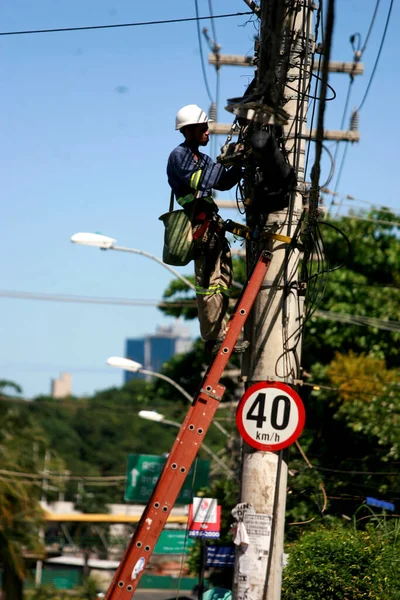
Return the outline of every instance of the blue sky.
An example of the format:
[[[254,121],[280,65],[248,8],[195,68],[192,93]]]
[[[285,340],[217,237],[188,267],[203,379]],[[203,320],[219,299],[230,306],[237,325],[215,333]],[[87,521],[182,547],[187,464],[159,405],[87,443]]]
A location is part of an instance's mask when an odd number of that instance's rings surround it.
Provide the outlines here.
[[[143,257],[71,245],[70,236],[77,231],[99,232],[116,238],[120,245],[141,249],[161,256],[163,228],[157,217],[168,209],[169,191],[164,170],[168,154],[181,140],[174,128],[175,112],[185,104],[196,103],[208,110],[209,103],[201,73],[196,27],[194,22],[150,27],[0,37],[0,72],[2,92],[0,96],[0,172],[2,184],[1,255],[1,289],[27,292],[159,300],[170,279],[169,273],[157,264]],[[139,337],[169,323],[155,307],[123,307],[29,301],[0,297],[1,311],[0,379],[11,379],[21,384],[27,397],[49,392],[50,380],[62,371],[72,371],[74,394],[83,395],[122,382],[122,374],[105,366],[107,356],[123,354],[125,337]],[[396,109],[398,95],[397,64],[399,5],[395,4],[384,50],[368,99],[360,114],[361,143],[351,146],[338,191],[363,199],[388,205],[399,211],[396,145],[400,132]],[[150,4],[124,0],[42,1],[4,0],[0,6],[1,31],[7,31],[143,21],[194,16],[194,1],[156,0]],[[332,60],[352,60],[349,36],[358,30],[364,39],[376,0],[338,0]],[[243,27],[247,17],[216,20],[217,39],[224,53],[251,54],[255,30],[251,22]],[[384,0],[363,59],[366,73],[354,82],[351,108],[360,102],[369,79],[383,29],[389,0]],[[223,110],[224,99],[242,94],[251,77],[251,68],[222,67],[220,122],[230,122],[230,115]],[[339,129],[349,77],[344,74],[330,78],[338,97],[328,108],[326,124],[328,129]],[[247,10],[242,0],[213,0],[214,14]],[[212,92],[216,88],[213,67],[206,66]],[[208,0],[199,0],[201,15],[208,15]],[[193,336],[199,335],[197,321],[189,324]]]

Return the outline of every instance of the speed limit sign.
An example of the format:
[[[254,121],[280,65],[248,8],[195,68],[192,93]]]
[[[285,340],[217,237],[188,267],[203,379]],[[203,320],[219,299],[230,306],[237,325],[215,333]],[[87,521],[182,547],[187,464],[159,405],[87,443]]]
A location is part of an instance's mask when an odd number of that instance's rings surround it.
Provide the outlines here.
[[[303,429],[305,421],[305,412],[303,403],[298,394],[288,385],[278,382],[260,382],[248,388],[239,403],[236,416],[237,427],[243,439],[251,446],[259,450],[270,451],[276,451],[289,446],[298,438]]]

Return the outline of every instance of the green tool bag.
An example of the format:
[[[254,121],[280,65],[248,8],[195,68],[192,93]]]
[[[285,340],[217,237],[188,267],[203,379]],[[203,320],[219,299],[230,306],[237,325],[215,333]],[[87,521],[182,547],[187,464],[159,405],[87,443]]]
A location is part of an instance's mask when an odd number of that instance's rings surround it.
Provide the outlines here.
[[[162,215],[158,218],[164,223],[165,228],[163,252],[162,258],[164,263],[175,266],[185,266],[194,258],[194,247],[191,222],[183,210],[173,210],[174,200],[174,194],[172,190],[171,193],[169,212]]]

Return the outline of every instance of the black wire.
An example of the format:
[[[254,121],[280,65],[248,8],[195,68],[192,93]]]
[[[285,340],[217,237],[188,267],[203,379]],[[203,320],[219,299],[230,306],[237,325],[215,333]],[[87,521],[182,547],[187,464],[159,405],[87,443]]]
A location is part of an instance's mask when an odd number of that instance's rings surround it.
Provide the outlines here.
[[[354,51],[354,38],[358,35],[359,43],[358,49],[360,53],[358,58],[360,58],[366,49],[373,26],[375,22],[380,2],[380,0],[377,0],[368,30],[365,41],[361,49],[359,47],[361,43],[361,37],[359,33],[354,34],[350,39]],[[359,111],[365,100],[367,95],[376,69],[385,38],[393,2],[392,1],[390,6],[383,36],[374,67],[363,99],[358,109]],[[329,209],[332,207],[334,200],[335,193],[337,190],[340,180],[346,157],[348,146],[346,146],[340,166],[334,189],[332,195]],[[340,129],[343,129],[348,106],[352,89],[352,85],[355,77],[350,74],[350,80],[345,103]],[[334,157],[335,164],[336,163],[339,150],[339,142],[337,142]]]
[[[333,224],[326,221],[321,221],[318,225],[325,225],[330,227],[336,230],[345,240],[347,244],[348,248],[348,253],[345,259],[340,264],[335,266],[336,267],[325,269],[327,270],[322,270],[307,278],[301,282],[308,283],[313,279],[323,274],[327,273],[331,273],[343,267],[346,263],[350,255],[351,249],[351,243],[347,235],[343,231]],[[323,244],[323,239],[320,233],[320,238]]]
[[[349,143],[346,143],[346,146],[342,156],[342,158],[339,169],[335,184],[334,192],[332,195],[331,205],[333,204],[334,198],[334,197],[339,186],[340,181],[344,166],[346,160],[347,152],[349,147]]]
[[[372,29],[375,21],[380,2],[380,0],[377,0],[372,18],[370,24],[366,37],[364,44],[361,50],[361,54],[363,54],[364,53],[367,46]]]
[[[365,102],[369,92],[372,82],[374,78],[380,57],[384,44],[387,32],[394,1],[395,0],[391,0],[386,21],[384,30],[378,52],[372,72],[363,98],[359,106],[358,107],[358,111],[360,111]]]
[[[198,39],[199,48],[201,64],[204,82],[206,89],[207,93],[211,103],[213,103],[213,100],[208,81],[205,68],[204,57],[202,43],[200,27],[199,20],[199,15],[198,0],[194,0],[195,2],[196,20]]]
[[[213,51],[215,52],[218,60],[218,49],[216,29],[215,24],[213,18],[214,13],[213,12],[212,0],[208,0],[209,11],[211,20],[211,26],[214,45]],[[216,69],[216,82],[215,95],[216,117],[217,122],[218,120],[218,112],[220,92],[220,68],[217,62]],[[214,135],[213,148],[213,156],[215,157],[217,154],[217,148],[218,144],[216,135]]]
[[[211,24],[213,39],[215,45],[217,44],[217,40],[215,24],[213,18],[214,18],[213,13],[212,0],[208,0],[209,12],[210,14]]]
[[[311,133],[315,115],[316,106],[317,104],[314,99],[312,112],[311,117],[311,121],[309,129],[310,131],[310,139],[308,140],[306,160],[305,159],[304,175],[306,181],[306,177],[308,166],[309,156],[311,144],[310,145],[311,137]],[[314,37],[315,43],[318,38],[319,28],[321,16],[321,2],[317,10],[316,19]],[[315,83],[314,96],[316,99],[318,90],[318,84],[321,78],[317,78]],[[320,52],[318,62],[318,72],[320,72],[321,65],[322,59],[322,54]],[[313,74],[315,55],[313,52],[312,59],[311,70],[309,71]],[[310,84],[311,86],[311,79]]]
[[[308,287],[307,295],[310,302],[307,302],[308,310],[304,320],[299,326],[286,340],[284,353],[295,350],[301,339],[300,333],[304,329],[305,325],[317,308],[322,299],[325,292],[328,280],[329,269],[324,268],[325,254],[323,251],[324,247],[324,243],[317,223],[313,223],[313,228],[308,227],[308,235],[311,240],[311,259],[311,271],[310,276],[305,280],[312,281],[312,288]],[[322,112],[320,105],[318,118],[320,124],[321,118],[323,121],[323,111],[325,107],[325,95],[327,82],[327,78],[325,73],[324,83],[325,89],[321,95],[320,104],[322,100],[323,107]],[[333,5],[331,1],[329,5],[330,15],[328,42],[330,44],[333,22]],[[299,335],[296,341],[292,348],[288,348],[286,345],[295,335]],[[314,267],[314,255],[316,256],[317,264],[317,273],[311,274]],[[314,167],[319,164],[319,160],[316,156]],[[323,280],[319,277],[323,274],[327,275]],[[306,269],[306,262],[302,267]],[[311,86],[311,77],[309,84]],[[321,243],[322,249],[320,248]]]
[[[331,161],[331,169],[328,177],[324,184],[320,185],[320,188],[325,188],[331,181],[333,177],[335,169],[335,160],[331,152],[328,147],[324,144],[322,144],[322,148],[327,152]]]
[[[314,53],[312,56],[312,62],[310,72],[310,79],[307,88],[304,92],[304,94],[308,94],[308,92],[311,87],[311,83],[312,77],[316,77],[315,97],[316,95],[318,80],[319,82],[320,78],[313,70],[314,60]],[[305,97],[301,97],[301,102],[299,105],[299,98],[296,110],[296,114],[294,119],[286,135],[287,139],[289,139],[291,133],[294,125],[297,122],[299,111],[303,105]],[[316,40],[318,36],[319,27],[320,21],[320,16],[322,13],[322,4],[320,4],[317,11],[317,15],[315,27],[314,39]],[[296,140],[292,147],[288,152],[292,152],[294,146],[296,142]],[[322,53],[319,59],[319,67],[321,63]],[[315,105],[314,104],[312,121],[314,117]],[[301,70],[307,70],[300,66],[298,68]],[[292,27],[291,37],[293,37],[293,29]],[[308,105],[306,113],[307,114],[309,109],[309,105]],[[335,92],[332,87],[333,94],[335,94]],[[306,175],[306,169],[303,174]],[[308,96],[311,98],[313,96]],[[311,131],[312,124],[310,128]],[[310,137],[308,141],[310,141]]]
[[[341,122],[340,129],[343,129],[346,115],[350,99],[352,88],[354,81],[354,77],[350,76],[350,80],[348,88]],[[333,205],[335,194],[337,190],[340,179],[341,174],[344,164],[345,156],[347,152],[348,145],[346,145],[339,171],[331,198],[330,207]],[[335,164],[336,164],[339,151],[339,142],[336,143],[335,153],[333,159]]]
[[[273,506],[271,527],[270,538],[270,549],[268,555],[266,574],[264,582],[264,586],[262,599],[267,600],[267,597],[269,581],[272,566],[273,544],[274,544],[277,520],[278,516],[279,492],[283,458],[283,450],[280,450],[278,456],[277,469],[276,473],[275,486]]]
[[[330,227],[338,232],[345,240],[347,244],[348,248],[348,254],[344,261],[338,265],[330,269],[329,270],[330,273],[339,269],[343,267],[346,263],[350,255],[351,249],[351,244],[350,240],[346,234],[339,228],[331,223],[330,223],[326,221],[322,221],[318,224],[323,225]]]
[[[304,331],[306,325],[318,308],[325,294],[326,288],[329,281],[329,274],[343,267],[350,255],[351,249],[351,242],[345,233],[336,226],[325,221],[320,221],[315,228],[316,238],[313,233],[311,236],[315,250],[311,257],[311,271],[309,277],[303,278],[300,283],[307,283],[308,288],[307,293],[307,311],[303,321],[299,327],[292,332],[285,342],[286,345],[293,337],[298,336],[296,343],[291,347],[286,347],[281,356],[289,352],[293,352],[296,348],[301,339],[300,332]],[[342,263],[331,268],[326,256],[325,247],[322,234],[318,225],[326,225],[336,230],[346,241],[348,248],[348,254]],[[316,260],[317,264],[317,269],[315,273],[312,273],[313,265]],[[321,280],[322,274],[326,276]]]
[[[164,24],[168,24],[186,22],[225,18],[243,16],[253,14],[252,12],[238,12],[236,13],[231,13],[218,15],[199,17],[192,17],[175,19],[171,19],[155,21],[149,21],[129,23],[104,25],[58,28],[50,29],[28,30],[0,32],[0,36],[22,35],[48,33],[78,31],[102,29],[107,29],[144,26]]]
[[[327,88],[329,88],[332,92],[333,93],[332,97],[328,98],[325,99],[326,102],[336,99],[337,95],[335,89],[329,84],[327,84]],[[308,98],[314,100],[320,100],[320,98],[314,95],[309,95],[306,91],[304,94],[304,98]],[[315,73],[311,73],[311,77],[314,77],[320,80],[321,80],[321,77]],[[289,85],[287,83],[286,86],[287,87],[293,91],[297,92],[297,90]],[[301,70],[306,70],[304,71],[308,72],[308,70],[301,67],[297,67]],[[308,88],[308,90],[311,86],[309,83]]]

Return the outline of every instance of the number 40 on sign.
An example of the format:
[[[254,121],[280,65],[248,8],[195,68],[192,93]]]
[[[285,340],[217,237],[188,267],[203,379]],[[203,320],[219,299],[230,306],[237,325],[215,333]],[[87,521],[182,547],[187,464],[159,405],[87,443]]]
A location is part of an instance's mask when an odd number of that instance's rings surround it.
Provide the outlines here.
[[[237,427],[243,439],[251,446],[259,450],[270,451],[276,451],[289,446],[298,438],[303,429],[305,421],[305,413],[304,406],[298,394],[288,385],[278,382],[261,382],[248,387],[238,406],[236,417]]]

